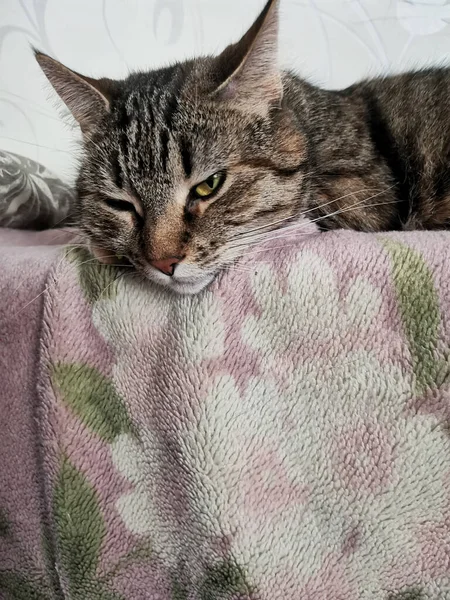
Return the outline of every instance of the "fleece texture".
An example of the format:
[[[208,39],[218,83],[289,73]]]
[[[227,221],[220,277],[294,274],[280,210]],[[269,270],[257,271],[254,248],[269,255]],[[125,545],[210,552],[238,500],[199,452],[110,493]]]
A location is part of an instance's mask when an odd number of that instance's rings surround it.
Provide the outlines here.
[[[2,251],[1,290],[2,423],[0,477],[0,598],[11,600],[447,600],[450,593],[450,233],[424,233],[373,235],[337,231],[250,255],[197,297],[179,297],[143,282],[129,271],[99,265],[81,250],[27,249]],[[42,289],[46,293],[18,313],[18,304],[25,306]]]

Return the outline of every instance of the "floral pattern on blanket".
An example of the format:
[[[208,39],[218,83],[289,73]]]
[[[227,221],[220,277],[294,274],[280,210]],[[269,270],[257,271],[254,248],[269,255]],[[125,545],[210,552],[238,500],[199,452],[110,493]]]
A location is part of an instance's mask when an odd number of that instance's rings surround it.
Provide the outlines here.
[[[281,253],[271,252],[259,262],[229,273],[198,297],[178,297],[144,284],[132,275],[89,261],[82,250],[74,252],[55,270],[47,297],[40,382],[45,475],[59,583],[65,597],[77,600],[236,600],[301,598],[305,600],[423,600],[450,597],[449,541],[450,537],[450,335],[448,306],[450,238],[422,234],[373,236],[341,232],[319,237],[291,252],[288,263]],[[52,598],[44,589],[39,595],[10,595],[14,598]]]

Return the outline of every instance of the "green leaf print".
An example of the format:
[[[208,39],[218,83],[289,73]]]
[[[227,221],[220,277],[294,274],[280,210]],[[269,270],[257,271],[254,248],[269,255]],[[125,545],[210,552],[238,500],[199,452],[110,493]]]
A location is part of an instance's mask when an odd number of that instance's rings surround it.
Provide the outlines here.
[[[123,433],[132,433],[132,424],[122,399],[117,392],[111,380],[102,375],[97,369],[83,364],[75,363],[61,363],[53,366],[52,380],[61,395],[63,402],[72,409],[77,416],[81,418],[86,425],[109,444],[119,435]]]
[[[389,594],[387,600],[425,600],[425,596],[422,590],[418,588],[414,588],[400,592],[392,593]]]
[[[174,579],[172,582],[172,591],[171,589],[172,600],[187,600],[188,598],[188,592],[184,585],[178,581]]]
[[[144,540],[141,542],[137,543],[135,547],[124,556],[123,555],[110,571],[102,575],[101,582],[110,584],[113,579],[131,565],[143,562],[148,563],[153,557],[153,552],[149,540]]]
[[[102,583],[97,580],[93,581],[85,581],[85,583],[83,588],[77,592],[76,596],[77,600],[125,600],[123,595],[109,589],[106,585]],[[75,598],[75,594],[73,597]]]
[[[0,571],[0,598],[3,600],[46,600],[52,597],[48,590],[49,586],[45,579],[36,574],[36,580],[30,581],[28,577],[19,572],[10,570]],[[0,509],[0,538],[14,538],[13,528],[4,509]]]
[[[199,597],[203,600],[227,600],[233,598],[237,595],[250,596],[253,591],[247,582],[245,572],[242,567],[231,561],[226,561],[219,564],[212,566],[207,569],[206,576],[200,587]]]
[[[53,506],[57,536],[57,541],[62,569],[69,582],[69,589],[73,598],[78,597],[89,598],[80,592],[89,588],[89,582],[94,580],[98,566],[100,552],[105,533],[105,526],[95,491],[84,475],[71,464],[68,459],[64,458],[61,465],[59,475],[55,486]]]
[[[116,297],[117,291],[117,282],[122,273],[117,267],[105,265],[98,262],[85,248],[78,248],[74,250],[72,249],[66,251],[66,258],[77,266],[80,286],[86,298],[90,303],[94,303],[101,299],[112,300]]]
[[[37,582],[31,582],[25,577],[18,573],[10,571],[0,571],[0,597],[4,600],[49,600],[50,597],[45,590],[45,585]]]
[[[6,513],[3,509],[0,508],[0,538],[5,537],[7,537],[10,532],[11,527]]]
[[[384,244],[391,258],[393,265],[393,277],[399,303],[399,308],[412,356],[414,372],[417,384],[417,393],[423,393],[427,388],[436,386],[441,364],[437,356],[437,345],[440,321],[440,310],[438,297],[434,284],[433,275],[423,258],[418,252],[400,243],[389,240],[385,240]]]
[[[180,564],[176,572],[171,575],[171,600],[187,600],[189,596],[188,588],[185,582],[185,569],[184,564]]]

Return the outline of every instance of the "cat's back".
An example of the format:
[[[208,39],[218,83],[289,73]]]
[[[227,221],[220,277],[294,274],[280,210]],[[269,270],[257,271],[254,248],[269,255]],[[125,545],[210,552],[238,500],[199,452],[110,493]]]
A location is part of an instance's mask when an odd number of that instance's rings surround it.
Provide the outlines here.
[[[399,133],[416,135],[420,133],[421,139],[434,137],[435,128],[444,126],[450,128],[450,68],[431,68],[426,70],[413,71],[397,75],[369,79],[356,84],[342,91],[341,94],[353,100],[362,99],[365,103],[373,118],[378,118],[386,120],[392,130]]]
[[[292,104],[299,113],[308,114],[310,136],[317,154],[320,179],[319,184],[326,197],[347,193],[340,181],[347,182],[350,177],[372,187],[389,188],[395,195],[401,213],[397,222],[407,228],[446,228],[450,226],[450,68],[434,68],[390,76],[368,79],[340,91],[321,90],[292,78],[289,85]],[[397,221],[395,216],[383,224],[382,228],[390,228]],[[336,173],[342,173],[346,176],[336,177]],[[330,180],[333,185],[330,193]]]
[[[449,226],[450,222],[450,68],[432,68],[364,81],[342,92],[354,102],[362,102],[365,107],[365,115],[373,142],[377,150],[389,165],[397,180],[401,196],[410,200],[411,227],[422,226],[428,228]]]

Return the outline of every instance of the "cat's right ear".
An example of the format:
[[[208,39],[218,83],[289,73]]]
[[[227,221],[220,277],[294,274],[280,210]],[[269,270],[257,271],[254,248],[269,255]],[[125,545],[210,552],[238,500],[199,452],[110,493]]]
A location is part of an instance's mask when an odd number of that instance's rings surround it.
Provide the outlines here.
[[[51,84],[79,124],[83,134],[87,135],[97,125],[101,119],[110,110],[110,94],[113,82],[106,79],[97,80],[80,74],[71,70],[49,56],[34,49],[35,58]]]

